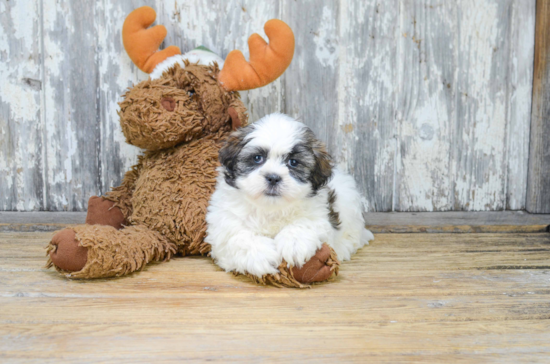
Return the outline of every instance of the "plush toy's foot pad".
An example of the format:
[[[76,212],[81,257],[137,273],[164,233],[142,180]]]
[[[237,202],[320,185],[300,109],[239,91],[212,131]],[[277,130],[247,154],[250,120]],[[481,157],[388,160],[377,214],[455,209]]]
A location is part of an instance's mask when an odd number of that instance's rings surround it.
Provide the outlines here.
[[[111,226],[117,229],[122,229],[125,222],[125,218],[120,208],[116,207],[114,202],[107,200],[102,197],[92,196],[88,202],[88,212],[86,218],[86,224],[93,225],[102,225]]]
[[[327,281],[338,274],[339,268],[336,252],[326,244],[324,244],[311,259],[302,266],[302,268],[291,267],[283,260],[279,267],[279,273],[275,274],[270,274],[259,277],[250,274],[246,274],[250,279],[259,284],[266,285],[270,284],[278,287],[299,288],[310,288],[310,284]],[[235,275],[239,275],[239,273],[234,272]]]
[[[310,284],[316,282],[321,282],[329,279],[338,267],[337,260],[332,255],[332,251],[328,245],[324,244],[311,259],[300,268],[294,267],[292,269],[293,277],[299,282],[305,284]]]
[[[76,234],[73,229],[67,228],[56,233],[53,237],[48,248],[48,250],[51,262],[58,268],[64,271],[71,272],[76,272],[82,270],[86,264],[88,249],[79,245],[81,244],[76,239]]]

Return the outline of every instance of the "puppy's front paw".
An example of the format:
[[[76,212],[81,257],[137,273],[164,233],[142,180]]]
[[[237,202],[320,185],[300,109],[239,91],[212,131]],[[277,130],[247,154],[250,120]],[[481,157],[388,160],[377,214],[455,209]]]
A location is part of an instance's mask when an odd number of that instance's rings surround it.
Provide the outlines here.
[[[299,268],[315,254],[317,250],[321,247],[322,243],[314,233],[297,228],[293,228],[287,227],[280,232],[275,238],[275,245],[280,256],[291,266]]]
[[[260,277],[267,274],[275,274],[279,272],[278,267],[281,261],[277,252],[273,246],[272,239],[256,237],[257,241],[252,248],[247,251],[243,260],[244,266],[244,270],[248,273]],[[263,240],[270,240],[268,241],[261,241]]]

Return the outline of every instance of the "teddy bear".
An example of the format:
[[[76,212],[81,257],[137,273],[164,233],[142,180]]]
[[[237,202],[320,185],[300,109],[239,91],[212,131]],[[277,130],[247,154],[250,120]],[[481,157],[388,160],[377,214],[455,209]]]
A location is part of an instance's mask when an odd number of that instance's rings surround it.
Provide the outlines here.
[[[282,21],[275,19],[268,21],[264,27],[269,43],[256,33],[249,38],[250,62],[237,50],[230,52],[225,61],[204,47],[199,48],[182,55],[178,47],[172,46],[157,50],[167,33],[164,26],[159,25],[149,28],[156,18],[155,10],[145,6],[132,11],[125,20],[122,31],[123,43],[130,58],[141,70],[150,74],[150,78],[128,89],[120,103],[119,119],[122,130],[127,142],[144,150],[137,162],[124,176],[121,185],[100,197],[94,196],[89,199],[86,223],[58,231],[52,238],[47,248],[48,266],[74,279],[102,278],[126,275],[143,268],[150,262],[168,260],[175,255],[208,255],[210,247],[204,240],[206,232],[205,218],[209,199],[215,189],[219,150],[225,138],[234,130],[248,124],[248,116],[238,92],[266,85],[278,78],[290,64],[294,51],[294,36],[292,30]],[[289,267],[284,261],[279,268],[280,273],[261,277],[249,276],[256,283],[290,287],[306,287],[311,283],[328,280],[338,273],[338,262],[332,249],[325,245],[303,267]]]

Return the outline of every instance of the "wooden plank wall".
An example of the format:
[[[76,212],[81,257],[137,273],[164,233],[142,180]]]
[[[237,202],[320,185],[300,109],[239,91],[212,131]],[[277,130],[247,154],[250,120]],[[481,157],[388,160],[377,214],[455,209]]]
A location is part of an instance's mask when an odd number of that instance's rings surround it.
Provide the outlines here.
[[[536,45],[534,65],[534,74],[531,122],[531,134],[528,183],[527,210],[534,213],[550,213],[550,207],[550,91],[550,0],[537,0],[536,29]]]
[[[140,151],[126,144],[118,124],[117,103],[125,88],[148,77],[133,65],[123,50],[120,36],[123,18],[137,6],[150,5],[157,9],[158,21],[169,29],[165,44],[179,45],[184,52],[202,44],[224,56],[236,47],[248,55],[246,40],[252,32],[261,32],[264,21],[277,16],[289,23],[296,33],[297,45],[294,61],[283,77],[265,88],[242,93],[253,120],[271,112],[282,111],[302,119],[328,144],[340,167],[354,174],[362,190],[367,211],[519,210],[526,207],[535,22],[535,0],[460,0],[451,2],[430,0],[366,0],[252,1],[160,0],[150,1],[28,0],[0,2],[0,210],[85,210],[88,196],[102,193],[118,183]]]

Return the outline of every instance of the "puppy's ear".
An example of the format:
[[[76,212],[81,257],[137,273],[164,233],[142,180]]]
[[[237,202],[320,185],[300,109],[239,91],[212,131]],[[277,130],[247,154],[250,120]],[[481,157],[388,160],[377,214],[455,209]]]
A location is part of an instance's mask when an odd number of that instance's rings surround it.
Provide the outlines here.
[[[324,144],[320,141],[315,138],[312,132],[310,138],[311,147],[314,155],[315,164],[311,172],[310,179],[312,186],[313,191],[316,192],[320,188],[326,185],[332,174],[333,165],[332,158],[328,153]]]
[[[235,183],[238,173],[237,169],[238,163],[238,158],[241,151],[248,141],[243,140],[250,131],[250,127],[246,127],[238,130],[229,135],[219,152],[219,162],[225,167],[224,176],[226,183],[233,187],[236,187]]]

